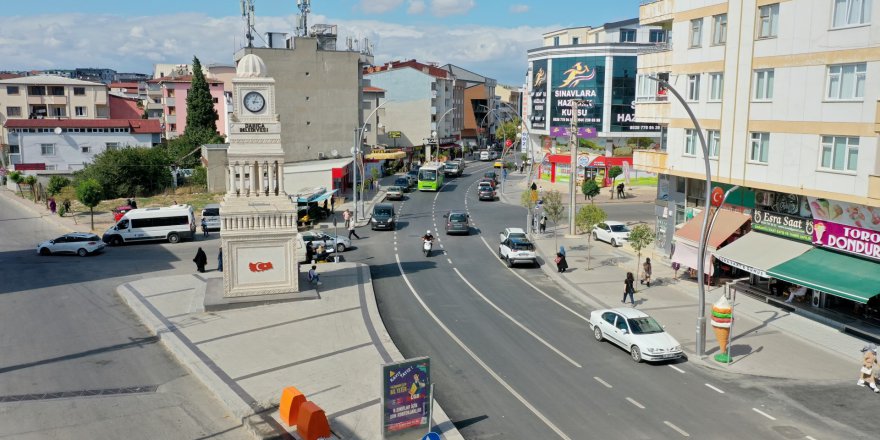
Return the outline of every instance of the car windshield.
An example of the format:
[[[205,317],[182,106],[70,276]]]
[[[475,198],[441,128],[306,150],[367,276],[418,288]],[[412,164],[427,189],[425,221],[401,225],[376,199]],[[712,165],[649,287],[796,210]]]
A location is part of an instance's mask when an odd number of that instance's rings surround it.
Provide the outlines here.
[[[433,181],[437,179],[437,175],[435,170],[420,170],[419,174],[419,178],[420,180],[429,181]]]
[[[400,192],[401,190],[402,189],[398,186],[390,186],[392,187],[388,187],[387,191],[390,192]]]
[[[390,209],[378,209],[375,211],[375,215],[380,216],[391,216],[392,214],[392,210]]]
[[[647,334],[660,333],[664,331],[661,325],[651,317],[642,317],[627,320],[631,329],[633,334]]]
[[[395,184],[402,185],[404,185],[408,183],[407,179],[405,178],[399,178],[395,180]]]
[[[466,214],[460,213],[454,213],[456,214],[451,214],[449,217],[449,221],[453,223],[461,223],[466,222],[467,219]]]
[[[610,228],[612,232],[629,232],[629,229],[624,225],[610,225]]]
[[[523,233],[512,233],[508,236],[513,240],[518,239],[522,240],[526,238],[526,235]]]
[[[491,184],[487,183],[480,183],[479,187],[481,191],[488,191],[492,190]]]

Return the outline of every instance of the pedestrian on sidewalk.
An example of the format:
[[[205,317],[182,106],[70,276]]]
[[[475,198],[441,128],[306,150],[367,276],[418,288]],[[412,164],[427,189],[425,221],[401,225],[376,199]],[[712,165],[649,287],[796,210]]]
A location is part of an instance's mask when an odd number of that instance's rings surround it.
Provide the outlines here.
[[[622,301],[621,302],[625,304],[626,302],[627,295],[629,296],[631,304],[634,305],[634,277],[632,272],[627,272],[625,283],[625,289]]]
[[[352,236],[353,234],[357,239],[361,239],[356,232],[355,228],[356,226],[354,221],[350,221],[349,223],[348,230],[349,232],[348,237],[350,241]]]
[[[62,205],[65,211],[65,213],[69,213],[70,211],[70,201],[69,199],[65,199],[62,203]]]
[[[310,270],[308,272],[308,279],[311,283],[319,286],[323,284],[320,281],[319,274],[318,274],[316,269],[316,265],[312,265]]]
[[[314,261],[314,255],[315,251],[313,247],[311,242],[310,242],[306,244],[306,262],[309,263],[313,263]]]
[[[652,266],[650,258],[646,258],[643,264],[643,276],[640,282],[641,284],[646,285],[650,288],[652,270]]]
[[[222,245],[219,249],[218,256],[218,270],[219,272],[223,272],[223,254]]]
[[[859,386],[864,387],[866,382],[875,393],[880,393],[880,389],[878,389],[875,383],[875,373],[877,370],[877,348],[875,344],[870,344],[860,349],[863,353],[863,363],[860,372],[860,377],[856,384]]]
[[[557,252],[556,257],[554,260],[556,264],[557,268],[558,273],[564,273],[567,269],[568,267],[565,255],[561,252]]]
[[[342,215],[345,222],[345,228],[349,228],[351,218],[352,214],[350,210],[346,208]]]
[[[199,273],[205,273],[205,267],[207,263],[207,258],[206,254],[203,249],[199,247],[196,255],[193,261],[196,265]]]
[[[624,188],[625,190],[625,185],[621,181],[621,183],[617,185],[617,191],[618,199],[624,199],[626,198]]]
[[[547,218],[545,214],[544,216],[541,217],[539,225],[540,227],[540,233],[545,233],[546,227]]]
[[[135,198],[133,197],[132,197],[129,203],[129,206],[133,209],[137,209],[137,203]],[[175,203],[176,205],[176,202]]]
[[[56,212],[57,205],[55,200],[53,196],[49,201],[49,207],[50,211],[53,215],[57,213]]]
[[[802,297],[806,295],[807,291],[807,287],[803,286],[799,286],[795,289],[790,289],[789,296],[785,302],[790,304],[796,298]]]
[[[202,218],[201,221],[201,228],[203,233],[203,237],[207,237],[209,236],[207,222],[205,218]]]
[[[525,162],[521,162],[519,166],[519,172],[521,175],[524,171]]]
[[[330,211],[331,213],[335,213],[335,197],[330,196]]]

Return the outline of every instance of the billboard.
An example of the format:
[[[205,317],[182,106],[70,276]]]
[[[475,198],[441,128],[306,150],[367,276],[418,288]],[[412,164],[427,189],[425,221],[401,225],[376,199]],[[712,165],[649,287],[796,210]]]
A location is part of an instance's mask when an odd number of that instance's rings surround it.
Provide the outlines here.
[[[529,97],[531,102],[530,120],[532,129],[543,130],[547,128],[546,119],[547,92],[548,86],[547,79],[548,69],[548,60],[537,60],[532,63],[532,81],[531,92]]]
[[[430,422],[431,395],[430,360],[426,356],[383,365],[382,372],[382,410],[383,434],[390,434],[415,428],[427,429]]]

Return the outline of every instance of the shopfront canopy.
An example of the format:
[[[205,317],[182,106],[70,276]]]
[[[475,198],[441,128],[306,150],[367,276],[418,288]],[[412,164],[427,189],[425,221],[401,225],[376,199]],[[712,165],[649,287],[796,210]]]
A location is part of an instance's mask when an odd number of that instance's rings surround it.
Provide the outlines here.
[[[402,159],[406,157],[406,153],[402,151],[377,151],[364,155],[365,159],[374,160],[387,160]]]
[[[757,275],[764,278],[768,277],[767,271],[771,268],[799,256],[812,249],[811,245],[756,232],[751,232],[714,252],[715,257],[726,264]]]
[[[866,303],[871,298],[880,294],[880,263],[865,260],[817,248],[813,248],[804,254],[771,268],[767,272],[770,276],[826,293],[861,303]]]
[[[687,243],[683,242],[677,242],[672,256],[671,261],[675,263],[679,263],[681,266],[690,268],[697,269],[699,260],[698,255],[699,255],[698,248]],[[705,256],[704,265],[704,270],[707,275],[712,276],[714,271],[714,267],[711,263],[711,254],[707,251]]]
[[[707,241],[707,249],[714,252],[725,241],[747,222],[750,221],[750,216],[732,210],[722,209],[718,214]],[[687,222],[682,228],[675,232],[675,238],[676,242],[686,242],[695,247],[699,244],[704,211],[699,214]]]

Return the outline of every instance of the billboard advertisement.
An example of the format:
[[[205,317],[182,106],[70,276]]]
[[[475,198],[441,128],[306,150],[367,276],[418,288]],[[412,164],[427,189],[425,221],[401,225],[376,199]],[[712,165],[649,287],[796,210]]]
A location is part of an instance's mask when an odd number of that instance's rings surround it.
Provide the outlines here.
[[[391,434],[415,428],[427,429],[430,421],[431,394],[430,360],[426,356],[383,365],[382,371],[383,429],[384,434]]]
[[[529,98],[531,103],[530,120],[532,129],[543,130],[547,129],[546,116],[547,109],[548,71],[548,60],[535,60],[532,65],[531,91]]]
[[[575,100],[584,101],[578,104],[577,127],[593,127],[597,130],[601,130],[604,97],[605,77],[605,56],[595,57],[578,57],[556,58],[552,59],[551,97],[549,118],[551,128],[556,127],[567,129],[571,124],[573,109]]]

